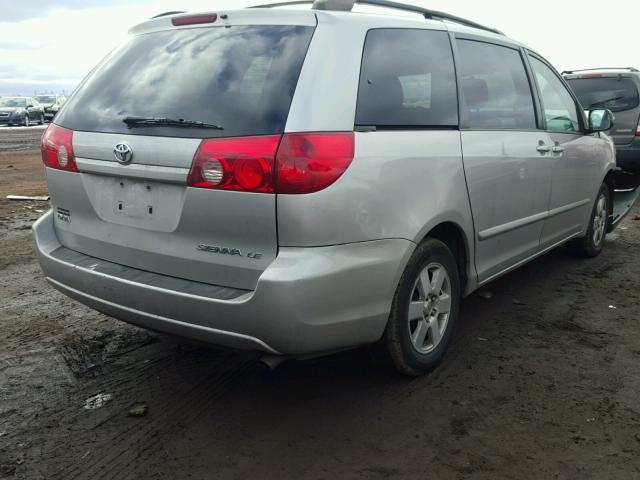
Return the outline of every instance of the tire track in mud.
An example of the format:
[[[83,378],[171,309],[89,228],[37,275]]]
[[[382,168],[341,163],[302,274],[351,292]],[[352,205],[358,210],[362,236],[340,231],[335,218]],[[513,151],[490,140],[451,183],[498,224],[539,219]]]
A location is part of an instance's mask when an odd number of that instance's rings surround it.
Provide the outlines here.
[[[200,358],[201,351],[195,350],[186,364],[182,362],[178,368],[169,368],[169,384],[162,387],[161,392],[173,391],[171,404],[151,407],[150,413],[143,419],[126,419],[126,406],[121,402],[111,409],[118,409],[111,417],[97,426],[101,433],[100,443],[93,447],[94,453],[87,462],[73,463],[63,468],[52,477],[61,479],[86,478],[102,479],[113,478],[136,478],[137,466],[148,465],[148,461],[160,454],[162,446],[161,438],[172,433],[182,424],[193,424],[221,397],[231,389],[237,380],[257,367],[254,360],[242,360],[231,366],[227,362],[224,356],[216,359],[225,361],[222,366],[210,358],[209,372],[201,368],[209,356],[205,354],[205,359]],[[101,384],[101,390],[113,394],[115,403],[120,396],[125,398],[132,385],[149,379],[149,374],[154,375],[173,365],[175,359],[168,356],[155,363],[152,368],[145,368],[136,372],[134,377],[128,376],[127,371],[119,372],[118,377]],[[135,392],[136,398],[144,398],[160,393],[151,391]],[[91,390],[84,388],[85,393],[89,394]],[[136,400],[130,397],[132,403]]]

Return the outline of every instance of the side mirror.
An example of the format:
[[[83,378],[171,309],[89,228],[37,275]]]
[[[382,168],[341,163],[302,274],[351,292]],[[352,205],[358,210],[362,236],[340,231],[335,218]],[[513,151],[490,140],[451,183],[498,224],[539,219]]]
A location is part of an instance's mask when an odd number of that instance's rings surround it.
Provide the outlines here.
[[[606,109],[596,109],[589,111],[589,127],[592,132],[596,132],[607,131],[611,129],[614,125],[615,118],[613,114],[610,110]]]
[[[30,104],[28,106],[27,104],[27,109],[32,108],[34,107],[32,106],[34,105]]]

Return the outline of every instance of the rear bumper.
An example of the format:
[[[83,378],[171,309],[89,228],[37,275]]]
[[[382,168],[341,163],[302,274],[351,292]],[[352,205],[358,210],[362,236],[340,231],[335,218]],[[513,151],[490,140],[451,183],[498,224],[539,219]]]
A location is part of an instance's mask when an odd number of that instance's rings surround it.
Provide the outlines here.
[[[616,145],[616,149],[617,165],[625,171],[640,172],[640,137],[635,137],[631,143],[626,145]]]
[[[213,286],[154,274],[110,263],[66,249],[57,240],[51,211],[42,217],[33,227],[39,261],[48,281],[61,292],[105,314],[146,328],[187,337],[226,347],[290,355],[302,355],[345,348],[375,342],[382,336],[397,283],[414,245],[407,240],[392,239],[316,248],[282,248],[274,262],[262,273],[255,291],[244,291]]]

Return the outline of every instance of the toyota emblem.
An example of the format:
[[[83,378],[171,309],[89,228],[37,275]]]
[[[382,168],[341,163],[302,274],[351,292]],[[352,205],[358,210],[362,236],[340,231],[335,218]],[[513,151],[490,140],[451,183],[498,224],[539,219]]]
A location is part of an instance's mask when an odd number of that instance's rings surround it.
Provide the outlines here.
[[[119,163],[124,165],[130,163],[133,158],[133,152],[130,146],[126,143],[118,143],[114,148],[114,155],[116,159]]]

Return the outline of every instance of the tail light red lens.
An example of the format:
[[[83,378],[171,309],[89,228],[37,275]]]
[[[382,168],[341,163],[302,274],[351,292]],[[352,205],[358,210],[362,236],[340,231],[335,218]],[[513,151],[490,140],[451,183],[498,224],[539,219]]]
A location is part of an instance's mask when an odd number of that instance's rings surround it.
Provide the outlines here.
[[[43,135],[41,142],[41,150],[43,162],[46,166],[51,168],[76,172],[78,171],[75,160],[75,156],[72,143],[73,135],[73,131],[61,127],[51,123]]]
[[[325,188],[334,183],[344,172],[353,160],[354,154],[354,132],[337,132],[333,133],[312,133],[284,134],[277,156],[277,192],[285,194],[303,194],[316,192]]]
[[[638,124],[637,126],[635,135],[638,136],[640,136],[640,117],[638,120]]]
[[[267,136],[228,138],[204,140],[196,153],[187,181],[188,185],[193,187],[266,193],[301,194],[317,192],[334,183],[347,169],[354,157],[354,132],[337,132],[335,133],[301,133]]]
[[[273,165],[280,138],[280,134],[270,136],[244,137],[203,140],[195,156],[187,181],[188,185],[201,188],[210,188],[251,192],[274,193],[274,184]]]

